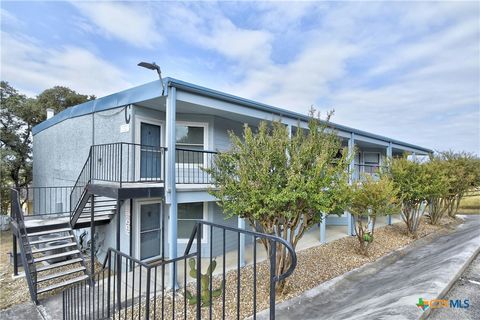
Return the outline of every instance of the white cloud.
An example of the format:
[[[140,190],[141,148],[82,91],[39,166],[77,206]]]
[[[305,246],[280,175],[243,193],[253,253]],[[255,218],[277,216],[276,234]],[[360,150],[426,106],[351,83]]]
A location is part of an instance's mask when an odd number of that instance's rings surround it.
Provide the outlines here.
[[[45,89],[58,85],[67,86],[81,93],[101,96],[127,88],[131,86],[126,76],[120,69],[91,52],[79,47],[70,46],[54,49],[46,49],[45,45],[32,38],[17,35],[13,35],[2,32],[1,37],[3,48],[9,48],[1,51],[1,79],[9,82],[16,88],[30,96],[34,96]]]
[[[139,5],[133,5],[125,3],[111,2],[72,2],[73,5],[97,27],[95,28],[89,28],[87,23],[83,22],[79,24],[84,30],[97,32],[107,37],[119,39],[138,47],[144,47],[151,48],[156,44],[162,42],[163,38],[158,31],[159,29],[156,24],[154,16],[147,3],[142,3]]]

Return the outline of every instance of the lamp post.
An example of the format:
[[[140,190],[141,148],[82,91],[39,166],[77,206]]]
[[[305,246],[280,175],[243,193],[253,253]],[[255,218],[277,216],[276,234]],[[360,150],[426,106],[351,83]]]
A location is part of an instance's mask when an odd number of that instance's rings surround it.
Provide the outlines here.
[[[158,74],[162,87],[162,97],[164,94],[164,86],[161,74],[161,70],[159,66],[154,62],[150,63],[146,62],[142,62],[138,63],[138,66],[152,70],[156,70]]]

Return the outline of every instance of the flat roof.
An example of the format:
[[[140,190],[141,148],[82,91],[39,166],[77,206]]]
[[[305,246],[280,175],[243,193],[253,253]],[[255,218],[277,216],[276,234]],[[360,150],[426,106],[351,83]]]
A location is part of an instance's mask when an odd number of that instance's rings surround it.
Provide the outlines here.
[[[74,106],[68,108],[48,119],[33,127],[32,131],[34,135],[56,124],[68,119],[97,112],[125,106],[160,97],[160,80],[157,80],[90,101]],[[281,116],[297,120],[308,121],[309,117],[307,115],[273,106],[212,89],[200,86],[180,80],[172,78],[165,78],[163,83],[167,86],[172,86],[184,91],[229,102]],[[433,150],[416,145],[353,128],[330,122],[331,127],[336,129],[379,140],[408,147],[429,153],[433,153]]]

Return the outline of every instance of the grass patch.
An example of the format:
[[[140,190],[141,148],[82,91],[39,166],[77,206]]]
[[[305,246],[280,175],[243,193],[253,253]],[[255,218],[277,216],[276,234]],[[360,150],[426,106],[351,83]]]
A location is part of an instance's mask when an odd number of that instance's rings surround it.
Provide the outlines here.
[[[476,192],[478,193],[468,195],[463,198],[460,203],[459,208],[459,213],[462,214],[480,214],[480,193]]]

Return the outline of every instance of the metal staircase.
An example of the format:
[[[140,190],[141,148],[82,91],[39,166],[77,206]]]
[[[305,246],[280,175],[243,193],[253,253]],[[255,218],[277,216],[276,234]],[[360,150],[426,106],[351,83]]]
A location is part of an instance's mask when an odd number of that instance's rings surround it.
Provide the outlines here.
[[[43,293],[62,288],[89,278],[85,261],[78,243],[72,229],[69,224],[57,225],[48,225],[41,231],[34,231],[26,226],[24,216],[20,204],[18,191],[13,189],[11,190],[12,229],[19,243],[22,264],[32,300],[38,304],[38,295]]]
[[[92,227],[90,234],[94,234],[94,226],[109,223],[118,211],[123,200],[133,198],[164,197],[163,175],[165,148],[126,143],[107,144],[91,146],[88,156],[75,184],[71,189],[69,202],[70,210],[57,214],[47,209],[56,204],[55,198],[45,197],[43,209],[33,214],[35,219],[26,220],[20,204],[19,191],[11,189],[12,226],[15,241],[13,250],[14,258],[14,273],[17,274],[17,241],[19,245],[21,258],[32,301],[38,304],[38,295],[65,287],[90,278],[84,258],[74,233],[73,229]],[[95,260],[92,254],[91,263]]]

